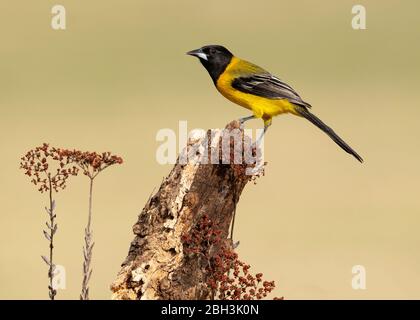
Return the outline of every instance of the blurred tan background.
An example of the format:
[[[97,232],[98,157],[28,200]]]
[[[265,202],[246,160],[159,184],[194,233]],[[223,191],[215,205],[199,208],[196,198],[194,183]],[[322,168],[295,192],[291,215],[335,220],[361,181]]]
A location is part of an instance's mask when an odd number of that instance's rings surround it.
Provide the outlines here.
[[[313,112],[329,124],[365,158],[363,166],[341,150],[320,131],[304,120],[287,116],[276,118],[266,137],[266,176],[247,186],[239,204],[236,228],[240,257],[251,265],[254,272],[263,272],[267,280],[276,280],[277,287],[273,296],[283,296],[287,299],[370,299],[375,298],[420,299],[420,233],[419,163],[420,109],[419,101],[420,42],[419,1],[338,1],[178,1],[125,0],[101,1],[61,0],[67,11],[67,31],[53,31],[50,26],[52,1],[0,1],[0,146],[2,156],[0,174],[0,299],[47,299],[47,269],[39,256],[49,250],[41,231],[47,217],[43,209],[48,198],[38,192],[19,168],[19,158],[28,150],[44,142],[63,147],[113,152],[124,157],[124,165],[110,168],[98,178],[95,191],[93,228],[95,241],[91,297],[95,299],[109,299],[109,286],[117,274],[133,236],[131,228],[149,195],[171,168],[156,163],[156,132],[162,128],[178,129],[178,120],[187,120],[190,128],[221,128],[229,121],[250,114],[226,100],[216,92],[208,75],[196,59],[186,56],[184,52],[208,44],[223,44],[238,55],[266,68],[296,88],[313,106]],[[56,263],[66,266],[67,289],[58,291],[58,299],[77,299],[80,291],[83,236],[87,210],[88,181],[82,176],[69,181],[69,188],[57,196],[58,230],[56,238]],[[351,7],[359,2],[367,8],[367,30],[356,31],[351,28]],[[367,268],[367,290],[352,290],[352,266],[359,264]],[[248,127],[259,128],[263,124],[254,120]]]

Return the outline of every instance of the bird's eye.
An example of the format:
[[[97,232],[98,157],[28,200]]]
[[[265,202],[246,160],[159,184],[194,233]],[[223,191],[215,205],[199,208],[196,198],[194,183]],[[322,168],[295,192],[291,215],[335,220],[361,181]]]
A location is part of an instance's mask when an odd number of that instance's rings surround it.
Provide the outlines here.
[[[212,48],[210,48],[209,51],[210,54],[212,55],[216,54],[216,49]]]

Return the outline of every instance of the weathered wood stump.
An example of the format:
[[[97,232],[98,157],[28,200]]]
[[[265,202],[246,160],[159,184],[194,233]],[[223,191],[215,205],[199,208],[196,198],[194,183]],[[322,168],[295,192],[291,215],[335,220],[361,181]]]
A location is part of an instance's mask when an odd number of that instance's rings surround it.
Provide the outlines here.
[[[247,172],[249,168],[256,168],[255,164],[234,163],[233,159],[226,164],[205,164],[193,161],[183,164],[178,160],[170,173],[165,179],[157,192],[151,196],[138,218],[133,228],[135,237],[130,246],[128,254],[116,279],[111,286],[113,299],[210,299],[212,295],[206,284],[207,275],[203,263],[186,255],[183,249],[183,235],[189,233],[200,217],[206,214],[221,231],[221,236],[226,242],[233,243],[229,237],[229,230],[240,194],[247,183],[255,177]],[[210,139],[220,141],[223,134],[214,134],[210,131],[205,135],[198,138],[189,138],[187,149],[183,152],[190,152],[193,146],[201,146],[193,150],[195,156],[203,156],[207,151],[210,156]],[[234,153],[236,148],[245,149],[251,145],[251,139],[244,134],[238,122],[234,121],[227,125],[225,132],[239,131],[243,144],[238,146],[229,137],[229,145],[228,152]],[[222,145],[216,145],[218,159],[222,157]],[[256,154],[256,148],[250,147],[251,153]]]

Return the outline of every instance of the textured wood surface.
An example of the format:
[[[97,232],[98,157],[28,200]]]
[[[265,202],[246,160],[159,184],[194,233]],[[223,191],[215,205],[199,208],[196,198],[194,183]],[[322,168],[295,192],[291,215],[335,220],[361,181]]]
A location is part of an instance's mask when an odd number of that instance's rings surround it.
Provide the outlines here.
[[[233,164],[233,160],[227,164],[203,164],[191,162],[180,164],[178,160],[169,175],[165,178],[157,192],[151,196],[138,218],[133,228],[135,236],[130,246],[128,254],[116,279],[111,286],[113,299],[211,299],[211,293],[206,284],[206,277],[205,266],[201,260],[185,254],[183,248],[182,237],[191,230],[205,213],[222,232],[222,238],[231,243],[229,236],[229,228],[236,208],[236,204],[244,187],[254,177],[247,175],[246,169],[253,165]],[[188,148],[192,148],[192,144],[199,144],[202,148],[193,152],[198,155],[209,150],[202,147],[209,144],[207,140],[202,136],[196,139],[190,138],[188,142]],[[234,121],[226,126],[227,131],[240,130],[244,145],[251,143],[250,138],[243,136],[238,122]],[[231,154],[235,144],[231,142],[230,149]],[[211,135],[208,131],[207,138]],[[220,139],[216,134],[215,138]]]

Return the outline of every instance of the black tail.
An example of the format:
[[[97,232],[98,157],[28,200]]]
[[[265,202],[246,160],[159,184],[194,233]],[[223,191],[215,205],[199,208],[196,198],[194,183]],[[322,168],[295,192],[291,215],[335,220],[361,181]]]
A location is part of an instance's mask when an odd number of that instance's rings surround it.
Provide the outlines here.
[[[345,142],[328,126],[324,123],[317,117],[311,113],[305,108],[307,107],[297,107],[296,110],[299,114],[308,120],[319,128],[323,131],[346,152],[354,156],[358,161],[363,162],[363,159]]]

